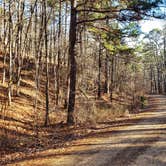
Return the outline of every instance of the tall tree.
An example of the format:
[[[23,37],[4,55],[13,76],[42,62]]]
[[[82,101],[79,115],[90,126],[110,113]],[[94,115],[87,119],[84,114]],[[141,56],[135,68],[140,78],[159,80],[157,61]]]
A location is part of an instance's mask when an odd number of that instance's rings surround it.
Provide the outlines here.
[[[69,40],[69,47],[70,69],[70,89],[68,107],[68,114],[67,121],[70,125],[74,123],[74,108],[75,104],[76,86],[76,76],[77,72],[76,63],[76,53],[75,49],[76,43],[77,28],[78,24],[84,24],[93,23],[97,21],[118,19],[116,20],[121,21],[127,21],[138,20],[143,19],[145,15],[154,16],[155,16],[155,12],[151,13],[149,11],[153,8],[157,7],[158,3],[162,1],[158,0],[154,1],[138,1],[140,0],[132,1],[128,1],[118,2],[116,6],[114,3],[109,3],[94,1],[93,3],[90,1],[84,1],[83,3],[78,1],[78,5],[76,0],[72,0],[70,1],[71,5],[70,25]],[[81,14],[84,13],[84,17],[82,19]]]
[[[45,34],[45,51],[46,67],[46,82],[45,87],[46,103],[46,107],[45,122],[45,126],[49,125],[48,124],[49,114],[49,66],[48,66],[49,64],[48,59],[49,61],[48,52],[48,44],[47,46],[48,42],[47,44],[48,40],[47,42],[48,37],[46,36],[48,36],[47,33],[47,18],[48,20],[47,15],[47,0],[43,0],[43,4],[44,18],[44,28],[45,32],[44,30]]]
[[[11,104],[11,100],[12,102],[11,96],[12,98],[11,94],[12,96],[12,92],[13,76],[13,62],[12,47],[12,28],[13,30],[12,25],[12,13],[11,8],[12,2],[13,1],[9,0],[8,8],[9,12],[9,18],[8,23],[9,21],[8,32],[8,46],[9,50],[8,48],[9,52],[9,75],[8,90],[8,102],[10,106]]]
[[[76,44],[77,24],[77,15],[76,4],[76,0],[72,0],[70,1],[71,5],[71,9],[70,22],[69,41],[69,49],[70,67],[70,90],[69,95],[68,112],[67,123],[70,124],[74,124],[74,110],[75,104],[76,86],[76,74],[77,70],[76,59],[76,52],[75,48]]]

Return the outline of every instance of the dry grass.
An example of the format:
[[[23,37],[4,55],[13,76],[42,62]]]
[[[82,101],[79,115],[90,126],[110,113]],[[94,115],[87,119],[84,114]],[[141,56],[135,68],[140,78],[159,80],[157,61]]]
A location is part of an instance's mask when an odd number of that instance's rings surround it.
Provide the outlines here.
[[[76,103],[76,108],[75,117],[78,124],[86,124],[90,125],[91,124],[95,124],[100,122],[104,122],[112,120],[114,120],[118,117],[127,116],[129,116],[129,110],[128,112],[129,105],[128,107],[127,101],[122,98],[120,99],[116,98],[116,96],[114,93],[114,99],[113,103],[111,103],[108,96],[107,95],[103,95],[101,99],[101,100],[88,99],[80,100],[80,101]]]

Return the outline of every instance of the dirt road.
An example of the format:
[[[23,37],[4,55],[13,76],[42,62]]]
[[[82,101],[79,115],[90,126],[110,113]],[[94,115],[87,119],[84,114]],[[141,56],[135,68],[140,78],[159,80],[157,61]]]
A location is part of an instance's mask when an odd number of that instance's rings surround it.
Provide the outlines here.
[[[27,166],[33,165],[34,166],[85,166],[166,166],[166,96],[151,96],[150,100],[150,104],[148,108],[137,115],[132,115],[124,120],[119,120],[119,123],[113,123],[105,124],[101,125],[100,132],[96,134],[96,131],[89,134],[89,137],[79,140],[72,142],[72,145],[67,148],[53,150],[55,149],[48,150],[37,155],[33,158],[25,159],[16,163],[10,164],[13,166],[17,165],[20,166],[24,165]]]

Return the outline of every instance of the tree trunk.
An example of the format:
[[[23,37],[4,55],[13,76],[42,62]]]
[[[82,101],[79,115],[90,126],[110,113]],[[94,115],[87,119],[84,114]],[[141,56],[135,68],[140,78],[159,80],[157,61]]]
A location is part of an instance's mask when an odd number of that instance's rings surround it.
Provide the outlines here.
[[[13,76],[13,71],[12,67],[13,69],[12,60],[12,40],[11,36],[12,32],[12,23],[11,8],[11,0],[9,2],[9,27],[8,38],[9,42],[8,40],[9,48],[9,59],[10,57],[9,62],[9,76],[8,91],[8,104],[11,105],[11,100],[12,90]]]
[[[98,61],[98,91],[97,96],[99,100],[101,97],[101,42],[99,45]]]
[[[150,65],[150,90],[152,95],[153,93],[153,88],[154,90],[153,85],[153,76],[152,65]]]
[[[164,72],[165,70],[164,77],[164,92],[166,95],[166,37],[164,37]]]
[[[67,63],[65,63],[66,65],[67,70],[65,78],[65,86],[66,88],[64,92],[64,109],[67,109],[68,105],[69,90],[69,67],[70,69],[69,64],[69,56],[67,56],[67,46],[68,48],[67,43],[67,19],[68,15],[67,14],[68,2],[66,2],[65,7],[65,32],[64,37],[65,35],[64,44],[65,49],[64,52],[64,60],[66,56],[66,59]]]
[[[76,40],[77,22],[77,17],[76,4],[75,0],[71,0],[71,7],[70,24],[69,41],[69,49],[70,67],[70,89],[69,93],[68,110],[67,123],[72,125],[73,123],[74,125],[74,110],[75,104],[76,86],[76,72],[77,74],[76,60],[75,58],[76,54],[75,50]]]
[[[6,47],[6,33],[7,35],[6,30],[6,0],[4,0],[3,6],[4,10],[3,14],[4,18],[3,26],[4,30],[4,36],[3,40],[4,44],[4,53],[3,68],[3,75],[2,82],[4,85],[6,78],[6,56],[7,52]]]
[[[46,108],[45,121],[44,125],[46,126],[48,125],[49,115],[49,72],[48,59],[49,59],[48,55],[48,51],[47,38],[47,0],[43,0],[44,16],[44,21],[45,37],[45,51],[46,67],[46,82],[45,87],[46,103]]]
[[[110,94],[109,93],[109,64],[108,51],[106,50],[105,64],[105,80],[104,93]]]
[[[17,94],[19,97],[19,90],[21,78],[21,74],[22,62],[22,56],[23,52],[21,52],[22,48],[22,38],[23,22],[24,6],[24,1],[21,1],[20,6],[19,4],[20,8],[19,10],[18,8],[18,41],[17,46],[18,44],[18,49],[17,54],[18,54],[17,58],[18,62],[17,77]],[[19,11],[20,9],[20,13]]]
[[[61,56],[61,21],[62,23],[61,16],[62,18],[61,13],[61,6],[62,8],[61,0],[59,0],[59,16],[58,31],[58,52],[57,59],[58,57],[57,61],[58,60],[57,68],[56,73],[57,71],[56,78],[57,82],[56,86],[57,84],[56,93],[56,105],[60,104],[59,103],[59,99],[60,85],[60,70]]]
[[[113,95],[114,83],[114,58],[112,55],[111,62],[111,66],[112,64],[111,69],[111,84],[110,95],[110,99],[111,103],[113,99]]]

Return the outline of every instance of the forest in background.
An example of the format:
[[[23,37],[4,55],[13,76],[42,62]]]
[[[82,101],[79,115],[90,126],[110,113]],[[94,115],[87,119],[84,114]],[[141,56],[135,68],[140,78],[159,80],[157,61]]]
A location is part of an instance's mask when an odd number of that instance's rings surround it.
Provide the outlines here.
[[[2,129],[0,142],[6,141],[6,137],[16,138],[9,131],[15,132],[12,126],[16,126],[16,130],[24,133],[29,132],[37,138],[44,131],[39,128],[54,125],[58,123],[62,125],[83,124],[95,123],[108,120],[114,117],[136,112],[145,104],[145,98],[146,94],[166,94],[166,26],[161,30],[155,29],[146,34],[142,34],[139,24],[139,20],[152,18],[165,19],[165,1],[159,0],[153,1],[135,0],[131,1],[127,0],[122,1],[116,0],[69,0],[0,0],[0,77],[1,81],[0,86],[0,100],[1,104],[0,121],[0,125]],[[25,129],[21,123],[29,123],[32,129]],[[13,124],[12,120],[19,124]]]

